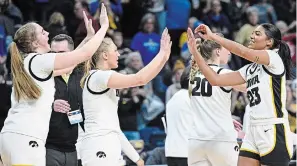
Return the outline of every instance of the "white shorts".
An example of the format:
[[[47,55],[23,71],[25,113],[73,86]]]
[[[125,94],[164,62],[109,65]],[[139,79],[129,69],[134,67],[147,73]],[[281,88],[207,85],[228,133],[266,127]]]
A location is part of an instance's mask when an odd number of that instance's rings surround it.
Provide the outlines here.
[[[261,164],[266,165],[288,165],[291,159],[293,152],[293,142],[289,128],[289,125],[286,123],[282,124],[267,124],[269,125],[261,124],[251,124],[248,129],[242,143],[240,151],[240,156],[245,157],[252,158],[256,160],[259,160]]]
[[[13,166],[26,165],[31,166],[29,165],[40,166],[45,166],[46,162],[46,153],[45,144],[42,140],[32,137],[20,134],[5,132],[7,133],[1,133],[0,136],[0,153],[2,161],[4,166]]]
[[[237,166],[238,157],[239,149],[237,142],[212,141],[196,140],[191,139],[189,140],[188,151],[188,165],[191,166],[213,166],[211,165],[218,166]]]
[[[121,162],[121,146],[120,141],[117,134],[115,133],[111,133],[106,135],[102,136],[91,137],[85,138],[81,141],[80,150],[79,149],[81,159],[82,161],[82,165],[87,166],[119,166],[121,165],[120,160]]]

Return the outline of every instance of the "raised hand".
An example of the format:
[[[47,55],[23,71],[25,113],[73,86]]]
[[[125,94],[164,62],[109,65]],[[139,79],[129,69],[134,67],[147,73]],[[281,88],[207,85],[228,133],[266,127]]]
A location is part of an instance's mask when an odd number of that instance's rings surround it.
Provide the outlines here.
[[[192,55],[193,55],[198,52],[197,47],[196,40],[192,31],[190,28],[188,28],[187,33],[188,40],[187,43],[189,51]]]
[[[171,49],[172,43],[170,35],[168,34],[168,30],[169,29],[165,28],[162,34],[161,41],[160,52],[163,52],[165,55],[167,59],[168,60],[171,53]]]
[[[202,37],[203,39],[210,40],[211,40],[213,35],[214,35],[210,29],[207,25],[202,24],[200,25],[196,28],[194,32],[199,34],[201,38]]]
[[[101,5],[100,20],[100,24],[101,26],[105,26],[109,27],[109,22],[106,9],[105,5],[102,3]]]
[[[92,25],[92,19],[88,19],[86,15],[85,11],[83,11],[84,21],[87,32],[87,37],[91,37],[94,36],[95,32],[95,31]]]

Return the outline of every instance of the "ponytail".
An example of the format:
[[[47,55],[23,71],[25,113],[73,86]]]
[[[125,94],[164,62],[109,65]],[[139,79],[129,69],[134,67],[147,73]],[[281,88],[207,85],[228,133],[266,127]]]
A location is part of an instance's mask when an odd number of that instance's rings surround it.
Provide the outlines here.
[[[194,84],[194,79],[199,70],[199,68],[193,56],[191,56],[191,67],[189,77],[189,86],[188,90],[189,96],[192,96],[192,84]]]
[[[285,68],[286,75],[286,79],[289,80],[293,78],[293,74],[292,71],[293,67],[293,63],[291,57],[289,46],[283,41],[279,41],[279,51],[278,53],[282,60]]]
[[[103,52],[108,52],[110,45],[114,45],[114,47],[116,47],[113,42],[111,38],[104,38],[102,41],[102,42],[99,47],[95,53],[92,57],[92,58],[86,61],[84,67],[84,75],[81,80],[80,83],[80,85],[83,89],[86,80],[89,75],[89,71],[94,69],[96,68],[96,64],[99,60]]]
[[[93,58],[92,58],[88,60],[87,60],[84,65],[84,74],[80,82],[80,85],[83,89],[84,87],[84,85],[86,80],[90,73],[90,70],[95,67],[95,64],[91,61],[93,61]]]
[[[19,102],[21,99],[28,100],[34,100],[38,99],[41,95],[41,91],[40,89],[33,80],[28,74],[25,70],[24,65],[23,58],[19,51],[15,42],[12,42],[10,47],[11,59],[11,67],[13,79],[13,86],[15,99]]]
[[[192,96],[192,84],[194,84],[194,81],[195,77],[199,70],[199,68],[195,60],[193,54],[191,57],[191,67],[189,77],[189,86],[188,90],[189,96]],[[198,45],[196,45],[199,52],[200,52],[200,48],[203,42],[203,41],[196,39],[196,44]]]

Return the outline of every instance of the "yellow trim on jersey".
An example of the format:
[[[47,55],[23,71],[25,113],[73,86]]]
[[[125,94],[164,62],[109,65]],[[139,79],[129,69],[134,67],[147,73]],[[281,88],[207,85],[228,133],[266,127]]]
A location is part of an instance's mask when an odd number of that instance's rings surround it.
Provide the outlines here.
[[[285,100],[283,103],[283,97],[285,96],[284,93],[286,92],[286,88],[284,84],[284,77],[282,77],[281,80],[281,102],[282,106],[281,109],[282,113],[284,108],[285,109],[286,104]]]
[[[286,126],[287,125],[283,124],[284,128],[285,139],[286,147],[288,153],[291,159],[293,155],[293,152],[291,152],[289,147],[288,144],[288,136],[286,130],[287,132],[286,127]]]
[[[274,149],[276,145],[276,134],[277,136],[276,129],[276,125],[272,125],[275,127],[273,127],[274,131],[274,134],[273,132],[274,136],[273,145],[271,149],[267,152],[259,155],[261,156],[259,157],[262,157],[272,152]]]
[[[274,101],[274,95],[272,83],[273,81],[272,80],[272,76],[270,76],[270,85],[269,83],[270,87],[270,89],[272,96],[271,94],[272,98],[272,103],[275,115],[276,119],[277,118],[277,114],[276,107]]]
[[[249,149],[244,148],[240,148],[240,151],[245,151],[259,155],[259,152],[254,151]]]

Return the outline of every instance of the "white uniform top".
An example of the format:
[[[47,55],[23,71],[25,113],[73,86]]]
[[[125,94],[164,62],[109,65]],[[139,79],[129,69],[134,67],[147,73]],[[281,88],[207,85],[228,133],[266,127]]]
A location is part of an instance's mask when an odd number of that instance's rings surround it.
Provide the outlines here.
[[[90,75],[87,79],[83,91],[83,100],[85,120],[84,122],[85,132],[82,139],[90,137],[103,136],[113,132],[118,134],[122,147],[122,149],[131,160],[135,162],[139,159],[139,155],[129,142],[122,132],[120,128],[117,110],[118,110],[118,106],[119,94],[118,90],[114,89],[107,88],[108,81],[110,77],[114,71],[110,70],[105,71],[99,70],[90,70]]]
[[[30,136],[46,141],[47,136],[49,128],[49,123],[52,111],[52,104],[54,100],[55,86],[54,80],[52,76],[52,73],[54,69],[55,54],[53,53],[42,54],[30,53],[24,60],[24,66],[25,70],[33,80],[37,84],[41,91],[41,95],[39,99],[35,100],[20,100],[19,102],[15,99],[14,92],[14,88],[12,88],[11,101],[12,105],[9,111],[2,130],[1,133],[8,132],[12,132]]]
[[[253,63],[242,67],[239,71],[241,75],[247,83],[247,95],[249,99],[250,103],[250,120],[266,120],[278,118],[287,118],[288,114],[285,107],[286,103],[286,81],[284,65],[281,59],[276,50],[267,50],[269,56],[270,62],[269,66]]]
[[[205,77],[202,73],[198,72],[195,77],[194,83],[188,86],[192,86],[191,104],[193,109],[193,124],[190,136],[191,139],[207,140],[228,141],[236,141],[237,136],[237,132],[234,128],[230,110],[231,106],[231,87],[223,87],[213,86],[207,81]],[[218,73],[224,73],[229,72],[231,70],[223,69],[215,65],[209,65],[213,70]]]
[[[187,143],[188,145],[189,130],[191,130],[192,112],[193,111],[191,107],[189,94],[188,91],[189,90],[181,89],[173,95],[166,105],[166,114],[167,130],[167,134],[165,142],[165,153],[166,157],[183,157],[187,158],[188,156],[188,148]]]
[[[118,102],[119,98],[116,90],[107,88],[107,84],[109,79],[111,75],[114,71],[111,70],[107,71],[103,71],[97,70],[99,71],[92,70],[89,77],[88,77],[83,90],[83,99],[85,119],[84,123],[85,131],[84,137],[92,136],[105,135],[111,132],[117,132],[121,131],[120,129],[118,115],[117,111],[118,107]]]

